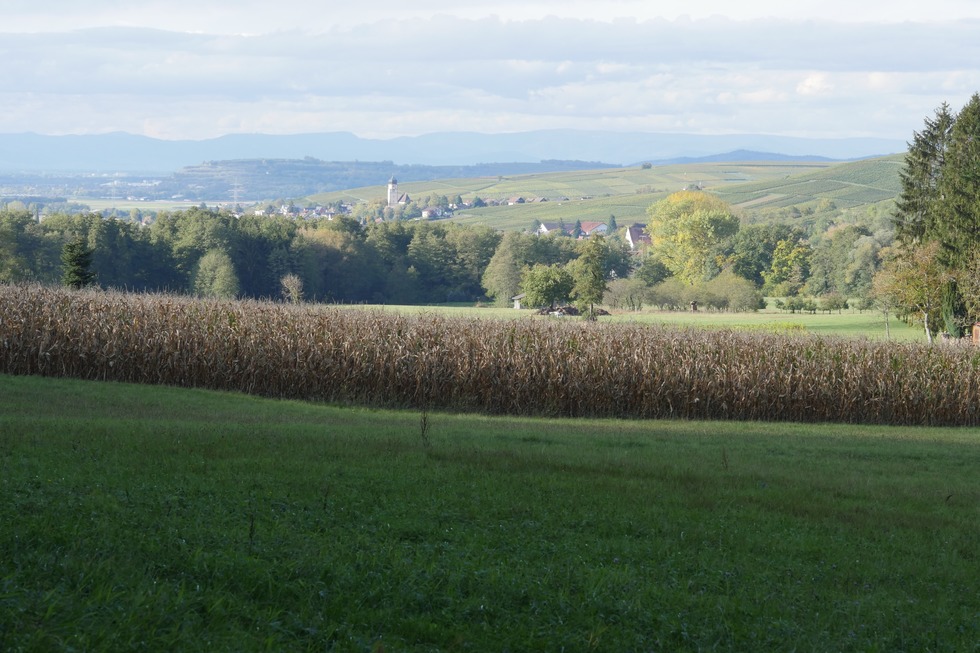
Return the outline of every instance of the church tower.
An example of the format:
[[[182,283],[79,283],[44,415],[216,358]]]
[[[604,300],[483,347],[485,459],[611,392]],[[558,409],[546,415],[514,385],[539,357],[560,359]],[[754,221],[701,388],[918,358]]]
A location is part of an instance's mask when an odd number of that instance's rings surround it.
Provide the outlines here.
[[[387,192],[387,204],[390,208],[397,204],[399,197],[397,184],[399,184],[393,175],[388,183]]]

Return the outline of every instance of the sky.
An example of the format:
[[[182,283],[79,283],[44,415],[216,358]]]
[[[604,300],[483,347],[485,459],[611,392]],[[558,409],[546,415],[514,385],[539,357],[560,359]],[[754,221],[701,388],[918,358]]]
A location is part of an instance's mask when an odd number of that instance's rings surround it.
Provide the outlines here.
[[[123,131],[157,138],[199,140],[234,133],[351,132],[365,138],[388,138],[446,131],[517,132],[555,128],[709,134],[770,134],[816,138],[878,137],[909,140],[943,101],[957,111],[980,87],[980,3],[973,0],[802,1],[496,0],[492,2],[361,0],[354,2],[285,0],[4,0],[0,16],[0,133],[89,134]]]

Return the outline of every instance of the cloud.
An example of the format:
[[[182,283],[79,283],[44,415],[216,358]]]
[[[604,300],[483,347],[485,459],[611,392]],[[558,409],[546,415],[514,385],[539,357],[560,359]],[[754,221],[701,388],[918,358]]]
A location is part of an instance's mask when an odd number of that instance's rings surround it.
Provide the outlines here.
[[[808,75],[797,85],[796,90],[798,94],[805,96],[825,95],[833,91],[833,84],[830,82],[829,75],[825,73],[814,73]]]
[[[444,130],[504,131],[556,127],[723,132],[748,131],[816,136],[872,135],[905,138],[942,100],[958,107],[980,86],[975,62],[980,60],[980,21],[900,23],[858,23],[768,18],[740,20],[718,16],[704,19],[614,19],[550,17],[521,20],[490,17],[474,10],[475,18],[432,13],[442,2],[417,2],[411,15],[395,20],[400,4],[373,1],[365,15],[380,17],[370,24],[308,21],[306,28],[238,33],[228,29],[235,12],[218,21],[222,3],[205,3],[192,24],[208,19],[214,29],[197,32],[144,27],[147,18],[129,3],[100,3],[93,10],[92,27],[3,34],[0,58],[0,130],[55,133],[123,130],[169,137],[203,138],[241,130],[286,133],[309,131],[353,131],[365,136],[392,136]],[[138,3],[142,10],[170,7],[177,15],[190,4],[183,0],[168,4]],[[250,20],[268,9],[266,3],[243,3]],[[559,3],[537,2],[527,6],[535,12],[559,8]]]

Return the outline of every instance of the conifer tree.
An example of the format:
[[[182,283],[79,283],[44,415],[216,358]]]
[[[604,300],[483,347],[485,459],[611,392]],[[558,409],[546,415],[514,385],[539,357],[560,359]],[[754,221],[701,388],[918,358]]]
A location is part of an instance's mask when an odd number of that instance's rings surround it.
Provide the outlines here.
[[[980,94],[975,94],[958,114],[952,128],[939,182],[940,209],[936,223],[932,224],[930,230],[943,247],[941,261],[951,268],[959,268],[965,265],[973,249],[980,245]]]
[[[70,288],[77,289],[93,284],[96,275],[91,271],[91,267],[94,251],[88,247],[84,239],[78,237],[69,241],[63,246],[61,255],[62,269],[62,284]]]
[[[939,186],[955,118],[946,102],[935,111],[935,117],[925,119],[925,128],[920,132],[915,132],[906,155],[904,169],[900,172],[901,190],[897,203],[896,224],[898,238],[908,244],[922,240],[936,225],[941,202]]]
[[[980,245],[980,94],[975,94],[957,115],[953,115],[946,102],[937,109],[933,118],[926,120],[925,130],[914,134],[901,175],[902,188],[896,207],[896,236],[908,248],[922,247],[931,242],[938,243],[937,262],[952,273],[964,268]],[[968,322],[963,291],[958,287],[955,275],[945,277],[941,291],[942,303],[941,313],[946,331],[955,336],[960,334],[962,326]]]

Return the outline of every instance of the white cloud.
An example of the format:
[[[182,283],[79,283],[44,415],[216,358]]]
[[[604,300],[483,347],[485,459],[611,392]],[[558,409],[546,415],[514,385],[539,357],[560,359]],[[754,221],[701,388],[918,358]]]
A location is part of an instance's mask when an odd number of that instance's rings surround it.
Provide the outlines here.
[[[825,73],[813,73],[808,75],[797,85],[796,90],[798,94],[805,96],[816,96],[829,94],[834,88],[829,79],[829,75]]]
[[[229,132],[351,131],[366,136],[397,136],[444,130],[503,131],[558,127],[715,132],[760,132],[815,136],[872,135],[904,139],[943,100],[958,108],[980,85],[980,3],[933,2],[931,9],[957,21],[900,22],[902,16],[919,19],[918,3],[865,3],[844,13],[844,2],[657,3],[623,0],[602,3],[541,0],[460,3],[371,1],[348,6],[307,9],[296,0],[223,2],[91,0],[80,14],[74,2],[8,0],[0,49],[0,132],[35,131],[46,133],[126,131],[171,137],[205,138]],[[889,22],[873,22],[872,4]]]

